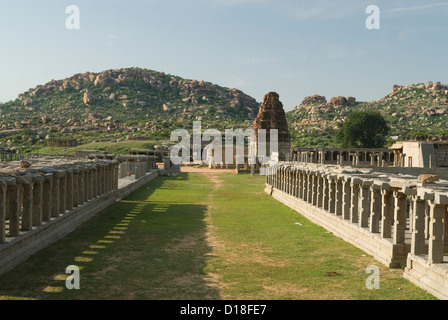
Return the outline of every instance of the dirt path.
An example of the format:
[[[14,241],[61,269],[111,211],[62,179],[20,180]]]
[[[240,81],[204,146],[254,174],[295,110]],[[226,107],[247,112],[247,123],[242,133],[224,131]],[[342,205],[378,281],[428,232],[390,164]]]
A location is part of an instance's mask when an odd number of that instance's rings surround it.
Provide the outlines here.
[[[236,171],[232,169],[217,169],[201,168],[197,168],[185,166],[184,166],[182,167],[181,168],[181,172],[184,173],[202,173],[206,174],[215,173],[225,173],[225,172],[229,173],[233,173]]]

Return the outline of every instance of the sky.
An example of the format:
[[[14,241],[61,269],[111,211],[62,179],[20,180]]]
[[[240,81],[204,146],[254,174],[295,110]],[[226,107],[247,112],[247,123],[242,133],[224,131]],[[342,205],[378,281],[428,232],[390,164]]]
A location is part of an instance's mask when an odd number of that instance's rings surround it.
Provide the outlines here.
[[[313,1],[271,0],[82,0],[1,0],[0,5],[0,101],[5,102],[14,99],[21,93],[52,80],[64,79],[78,73],[133,67],[146,68],[190,79],[204,80],[226,87],[240,89],[260,102],[270,90],[278,93],[286,111],[293,110],[305,97],[317,94],[326,96],[327,100],[334,96],[354,96],[359,101],[379,100],[391,92],[392,85],[434,82],[448,83],[448,1],[380,0],[375,1],[353,0],[317,0]],[[66,20],[72,16],[65,11],[70,4],[79,7],[79,29],[66,28]],[[376,5],[379,10],[379,29],[367,29],[366,20],[373,14],[365,9],[370,5]]]

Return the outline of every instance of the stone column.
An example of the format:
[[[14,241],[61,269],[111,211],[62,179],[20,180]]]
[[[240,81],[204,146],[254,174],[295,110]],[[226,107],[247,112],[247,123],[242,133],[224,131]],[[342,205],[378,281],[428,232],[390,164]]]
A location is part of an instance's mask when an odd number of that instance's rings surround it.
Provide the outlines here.
[[[304,189],[303,186],[303,179],[304,177],[303,172],[301,169],[299,172],[299,177],[298,186],[299,190],[298,191],[298,195],[299,199],[303,200]]]
[[[341,179],[343,196],[342,201],[342,218],[347,220],[350,219],[350,215],[351,211],[350,206],[351,208],[351,200],[352,196],[351,187],[351,178],[349,177],[344,177],[342,181]]]
[[[4,179],[0,179],[0,193],[1,191],[0,198],[0,244],[2,244],[6,242],[6,203],[7,184],[5,180]]]
[[[114,181],[113,188],[116,194],[117,199],[119,197],[118,186],[118,163],[116,160],[114,163]],[[147,172],[149,172],[149,164],[148,167]],[[92,172],[93,174],[93,169]]]
[[[7,179],[8,188],[7,186],[7,195],[6,199],[7,203],[7,209],[6,214],[9,215],[9,236],[15,236],[19,235],[20,231],[20,209],[21,205],[20,200],[20,187],[19,182],[17,182],[15,178]]]
[[[295,196],[296,192],[296,187],[297,175],[297,171],[294,167],[294,169],[292,169],[292,173],[291,188],[291,195],[294,196]]]
[[[60,181],[60,177],[62,173],[56,170],[53,174],[52,193],[52,197],[51,216],[53,217],[57,217],[59,216],[60,200],[60,196],[59,198],[60,193],[59,189]]]
[[[65,171],[61,170],[59,172],[59,214],[65,214],[66,210],[66,175]]]
[[[381,188],[382,199],[381,222],[381,237],[384,238],[391,238],[392,236],[391,230],[392,224],[393,206],[393,202],[392,191],[390,190],[385,189]]]
[[[443,237],[443,220],[445,213],[446,209],[446,205],[438,204],[433,201],[429,201],[430,209],[430,229],[429,231],[430,235],[429,239],[428,258],[428,263],[433,264],[442,263],[444,250],[443,245],[444,244]]]
[[[414,203],[413,208],[413,219],[411,220],[412,226],[411,250],[411,254],[417,255],[426,253],[425,234],[425,225],[426,205],[426,201],[419,196],[415,195],[412,198]]]
[[[75,183],[74,182],[74,176],[75,176],[72,168],[68,168],[64,171],[66,171],[66,210],[70,211],[71,210],[73,209],[74,205],[74,191],[73,193]]]
[[[360,186],[362,182],[360,179],[356,178],[352,178],[351,183],[351,196],[350,217],[350,221],[355,224],[358,223],[359,219],[359,210]]]
[[[98,166],[96,165],[93,166],[92,175],[92,186],[93,198],[95,198],[99,196],[98,185],[98,178],[97,180],[98,172]]]
[[[361,185],[360,186],[360,195],[359,216],[359,226],[362,228],[366,228],[368,227],[368,223],[371,207],[371,194],[370,187],[372,186],[372,182],[370,181],[363,181]]]
[[[336,211],[336,180],[337,180],[336,176],[331,176],[331,175],[328,177],[329,181],[329,195],[328,200],[329,198],[328,205],[328,209],[330,213],[335,213]]]
[[[323,188],[324,179],[321,175],[320,172],[317,178],[317,207],[321,208],[323,207],[323,203],[324,195],[323,196],[324,186]]]
[[[312,203],[313,199],[313,176],[311,172],[309,170],[307,173],[307,201],[308,203]]]
[[[376,184],[372,184],[371,187],[371,192],[370,196],[371,200],[370,219],[370,225],[369,229],[371,233],[378,233],[380,232],[379,225],[379,219],[381,215],[382,211],[382,201],[381,186],[380,186]]]
[[[33,226],[41,226],[43,221],[42,208],[43,190],[42,185],[43,187],[44,178],[40,175],[34,175],[33,178],[34,185],[33,190],[33,203],[32,207],[33,215],[32,219],[33,223]]]
[[[397,190],[393,190],[393,195],[395,203],[394,208],[394,225],[393,244],[405,244],[406,220],[406,209],[407,203],[405,194]]]
[[[292,171],[290,168],[287,172],[287,194],[290,195],[291,195],[292,187]]]
[[[32,230],[33,222],[33,187],[34,183],[31,175],[26,176],[22,176],[16,177],[17,181],[20,181],[22,186],[22,194],[21,198],[22,202],[22,207],[23,205],[22,212],[21,229],[25,231]]]
[[[85,170],[83,167],[79,167],[78,178],[78,206],[82,206],[84,202],[84,178]]]
[[[84,167],[84,193],[83,200],[84,198],[84,203],[88,201],[89,199],[88,197],[90,184],[89,177],[89,169],[88,167]]]
[[[316,172],[315,171],[312,175],[312,199],[311,204],[315,206],[317,205],[318,191],[318,177]]]
[[[72,207],[78,207],[79,195],[78,196],[79,188],[79,168],[77,167],[73,167],[72,170],[72,180],[73,182],[72,187],[73,193],[72,197],[73,203]]]
[[[335,214],[338,216],[342,216],[343,204],[343,185],[342,181],[338,178],[337,180],[336,178],[336,205]]]
[[[308,185],[309,177],[308,179],[308,174],[304,169],[303,174],[302,186],[303,194],[303,201],[307,202],[308,196]]]
[[[52,207],[51,209],[52,199],[52,189],[53,175],[52,173],[48,173],[44,175],[43,176],[44,180],[43,187],[43,200],[42,213],[43,221],[48,221],[51,219],[51,215]]]
[[[327,175],[324,175],[322,176],[323,180],[323,185],[322,196],[323,208],[324,210],[328,210],[329,194],[329,181]]]

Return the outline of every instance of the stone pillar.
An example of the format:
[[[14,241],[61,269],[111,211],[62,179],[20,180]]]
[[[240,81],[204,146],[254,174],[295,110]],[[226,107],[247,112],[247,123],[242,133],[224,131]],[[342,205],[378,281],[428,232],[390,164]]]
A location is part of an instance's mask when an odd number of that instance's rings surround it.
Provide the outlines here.
[[[6,203],[7,184],[5,180],[1,179],[0,180],[0,193],[1,191],[0,198],[0,244],[2,244],[6,242]]]
[[[433,201],[429,201],[430,209],[430,229],[429,231],[430,235],[429,239],[428,258],[428,263],[433,264],[442,263],[444,250],[443,245],[444,244],[443,237],[443,219],[445,215],[446,205],[438,204]]]
[[[328,200],[329,198],[328,205],[328,209],[330,213],[335,213],[336,211],[336,180],[337,180],[335,176],[329,176],[329,195]]]
[[[411,220],[412,226],[411,250],[411,254],[417,255],[426,253],[425,234],[425,225],[426,205],[426,201],[422,199],[419,196],[416,195],[412,196],[414,205],[413,206],[413,219]]]
[[[376,184],[372,184],[371,187],[371,191],[370,198],[371,202],[370,217],[370,225],[369,229],[371,233],[379,233],[379,220],[381,215],[382,209],[382,201],[381,186],[380,186]]]
[[[324,189],[323,185],[324,183],[324,178],[319,174],[317,182],[317,207],[322,208],[323,208],[323,201],[324,197],[323,193]]]
[[[83,197],[84,203],[88,201],[89,187],[89,169],[86,167],[82,168],[84,169],[84,193]]]
[[[33,215],[32,219],[33,223],[33,226],[41,226],[42,224],[43,219],[42,210],[43,190],[43,186],[44,178],[40,175],[34,175],[33,178],[34,185],[33,190],[33,194],[32,209]]]
[[[316,172],[315,171],[312,175],[312,199],[311,204],[315,206],[317,205],[318,191],[318,177]]]
[[[52,189],[53,175],[52,173],[48,173],[44,175],[43,176],[44,180],[43,185],[43,196],[42,215],[43,221],[48,221],[51,219],[52,203]]]
[[[85,170],[83,167],[79,167],[78,178],[78,206],[82,206],[84,202],[84,178]]]
[[[65,214],[66,210],[66,175],[65,171],[61,170],[59,172],[59,214]]]
[[[103,163],[102,168],[100,180],[101,180],[102,188],[102,194],[106,194],[108,190],[107,189],[107,164]],[[135,169],[135,166],[134,167]]]
[[[21,198],[22,202],[22,207],[23,205],[22,212],[21,229],[25,231],[32,230],[33,222],[33,187],[34,183],[31,175],[26,176],[20,176],[15,179],[20,180],[22,187],[22,194]]]
[[[351,178],[349,177],[344,177],[344,180],[341,181],[342,185],[342,191],[343,195],[342,202],[342,218],[347,220],[350,219],[350,210],[352,194],[351,193],[351,183],[350,185]]]
[[[70,211],[71,210],[73,209],[74,205],[74,201],[73,196],[74,198],[74,191],[73,193],[74,187],[74,173],[72,168],[64,170],[66,171],[66,210]]]
[[[296,192],[296,187],[297,175],[297,171],[294,167],[294,169],[292,169],[292,173],[291,188],[291,195],[294,196],[295,196]]]
[[[392,227],[393,203],[392,191],[390,190],[385,189],[381,188],[382,199],[381,222],[381,237],[384,238],[390,238],[392,237],[391,228]]]
[[[341,180],[340,179],[336,179],[336,205],[335,214],[338,216],[342,216],[343,206],[343,184]]]
[[[308,196],[308,186],[309,188],[308,181],[309,181],[308,174],[306,171],[303,171],[303,178],[302,182],[303,186],[302,185],[303,193],[303,201],[307,202]]]
[[[359,219],[359,211],[360,185],[362,182],[361,180],[357,178],[353,178],[351,181],[351,196],[350,217],[350,221],[355,224],[358,223]]]
[[[59,187],[60,177],[63,173],[56,171],[53,174],[52,191],[52,195],[51,216],[54,217],[58,217],[59,215],[60,200],[59,193],[60,195]]]
[[[322,176],[323,180],[323,186],[322,195],[323,209],[328,211],[329,195],[329,180],[326,174]]]
[[[116,160],[114,163],[114,181],[113,188],[116,194],[117,199],[119,197],[118,186],[118,163]],[[149,167],[147,171],[149,172]],[[93,169],[92,172],[93,174]]]
[[[77,167],[73,167],[72,170],[72,180],[73,182],[72,187],[73,193],[72,197],[73,203],[72,207],[78,207],[79,195],[78,197],[79,187],[79,168]]]
[[[307,201],[308,203],[312,203],[313,199],[313,176],[311,172],[309,170],[307,173]]]
[[[20,231],[20,209],[21,205],[20,200],[20,184],[15,180],[17,179],[13,178],[8,180],[7,195],[6,199],[7,203],[7,209],[6,214],[9,215],[9,236],[15,236],[19,235]]]
[[[366,228],[368,227],[368,223],[371,207],[371,192],[370,188],[373,184],[369,181],[363,181],[361,185],[360,186],[360,195],[359,216],[359,226],[362,228]],[[378,226],[378,221],[377,224]]]
[[[92,186],[93,198],[95,198],[99,196],[98,183],[98,166],[96,165],[93,166],[92,175]]]
[[[292,194],[292,175],[293,173],[291,169],[290,168],[287,172],[287,194],[290,195]]]
[[[394,190],[393,195],[395,203],[394,208],[394,225],[393,244],[405,244],[406,220],[406,205],[407,207],[406,195],[400,191]]]
[[[298,195],[299,199],[302,199],[303,201],[304,189],[304,185],[303,181],[304,179],[304,175],[302,170],[299,171],[299,176],[298,187],[299,185]]]

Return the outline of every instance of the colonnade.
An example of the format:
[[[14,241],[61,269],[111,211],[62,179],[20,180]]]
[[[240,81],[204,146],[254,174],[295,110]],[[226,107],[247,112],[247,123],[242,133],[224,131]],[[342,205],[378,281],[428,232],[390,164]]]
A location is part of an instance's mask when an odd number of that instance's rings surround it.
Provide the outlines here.
[[[43,167],[38,170],[34,170],[24,174],[0,177],[0,244],[5,243],[8,237],[14,237],[41,225],[47,221],[68,213],[72,210],[94,199],[118,190],[118,161],[82,162],[51,167]]]
[[[448,246],[448,190],[441,186],[433,185],[423,185],[417,182],[415,177],[404,178],[384,177],[379,174],[372,174],[337,172],[329,166],[286,164],[275,167],[267,168],[267,174],[266,183],[273,188],[283,192],[301,201],[325,211],[390,241],[395,245],[406,245],[412,255],[422,255],[431,264],[443,263],[444,246]]]

